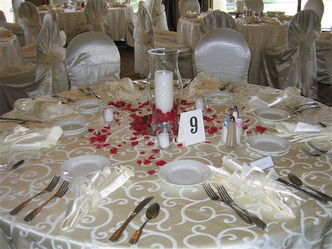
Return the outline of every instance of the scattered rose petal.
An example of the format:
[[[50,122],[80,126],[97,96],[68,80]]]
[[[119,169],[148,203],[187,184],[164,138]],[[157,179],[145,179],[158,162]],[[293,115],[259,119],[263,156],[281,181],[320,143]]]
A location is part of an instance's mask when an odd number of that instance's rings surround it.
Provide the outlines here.
[[[156,173],[156,170],[151,170],[147,172],[149,175],[152,175]]]
[[[163,160],[160,160],[156,162],[157,167],[158,166],[162,166],[166,164],[166,163],[168,163]]]

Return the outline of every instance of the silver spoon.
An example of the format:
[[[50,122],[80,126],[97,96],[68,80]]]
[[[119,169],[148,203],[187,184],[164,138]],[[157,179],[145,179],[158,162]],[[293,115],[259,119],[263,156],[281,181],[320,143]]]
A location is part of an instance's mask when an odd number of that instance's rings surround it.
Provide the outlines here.
[[[300,178],[293,174],[288,174],[288,177],[291,182],[299,187],[304,186],[309,189],[313,191],[319,195],[323,198],[327,200],[325,201],[332,201],[332,198],[329,196],[308,186],[303,184],[302,180]]]
[[[146,215],[147,219],[142,225],[134,234],[129,241],[130,244],[136,244],[138,241],[142,233],[142,231],[147,222],[151,219],[155,218],[159,214],[160,208],[159,204],[158,203],[154,203],[150,205],[146,212]]]

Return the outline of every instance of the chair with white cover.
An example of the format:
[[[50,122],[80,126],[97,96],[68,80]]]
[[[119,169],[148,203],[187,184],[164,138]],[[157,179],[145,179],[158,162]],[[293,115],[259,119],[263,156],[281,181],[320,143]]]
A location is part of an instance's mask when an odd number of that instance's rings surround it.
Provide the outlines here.
[[[103,0],[89,0],[87,4],[84,9],[84,13],[86,20],[86,24],[84,32],[90,31],[97,32],[107,32],[107,23],[106,18],[108,11],[107,3]]]
[[[200,26],[201,34],[205,34],[209,31],[219,28],[228,28],[238,31],[237,26],[235,21],[233,17],[227,13],[219,10],[215,10],[205,15],[200,24]]]
[[[263,0],[245,0],[245,4],[247,8],[252,10],[256,12],[257,13],[262,13],[264,9],[264,5]]]
[[[248,82],[248,73],[250,62],[250,58],[251,56],[249,47],[243,36],[238,31],[226,28],[220,28],[218,29],[212,30],[203,35],[197,44],[195,51],[195,62],[197,73],[204,72],[215,78],[226,81],[234,81],[246,83]]]
[[[25,44],[26,45],[36,42],[40,31],[42,27],[40,21],[38,10],[36,6],[30,2],[22,2],[19,7],[18,10],[19,19],[18,21],[20,25],[24,32]]]
[[[0,28],[6,28],[7,24],[6,18],[4,12],[0,10]]]
[[[191,13],[195,13],[199,14],[200,12],[200,5],[198,1],[199,0],[180,0],[179,3],[179,7],[180,15],[182,16],[190,11]]]
[[[264,71],[269,86],[279,89],[283,89],[287,87],[298,87],[303,95],[315,99],[317,96],[317,74],[316,51],[315,41],[319,38],[321,30],[320,22],[320,18],[313,10],[302,10],[296,14],[290,23],[288,31],[288,42],[283,46],[265,50],[263,54]]]
[[[179,68],[182,78],[193,78],[192,53],[192,49],[188,46],[184,44],[168,41],[163,40],[156,36],[155,34],[151,16],[145,7],[139,7],[137,14],[137,19],[135,19],[134,26],[135,53],[135,72],[140,73],[142,77],[147,76],[149,71],[149,57],[148,50],[155,48],[163,48],[179,50]]]
[[[20,4],[26,0],[12,0],[12,6],[14,15],[15,23],[18,23],[19,16],[18,11]]]
[[[307,9],[315,11],[320,17],[321,18],[323,17],[324,11],[324,4],[322,0],[308,0],[304,6],[303,9],[305,10]]]
[[[11,68],[0,74],[0,115],[9,111],[13,108],[15,100],[21,98],[29,97],[33,98],[39,95],[52,95],[56,93],[68,90],[68,85],[67,74],[63,65],[64,54],[65,52],[63,46],[65,42],[65,34],[59,30],[57,23],[52,21],[47,23],[40,32],[37,43],[37,64],[29,64],[15,68]]]
[[[70,82],[70,88],[75,89],[86,86],[101,84],[103,80],[110,78],[117,80],[120,80],[120,54],[118,49],[114,42],[105,34],[101,32],[86,32],[75,37],[70,43],[67,48],[65,63]]]

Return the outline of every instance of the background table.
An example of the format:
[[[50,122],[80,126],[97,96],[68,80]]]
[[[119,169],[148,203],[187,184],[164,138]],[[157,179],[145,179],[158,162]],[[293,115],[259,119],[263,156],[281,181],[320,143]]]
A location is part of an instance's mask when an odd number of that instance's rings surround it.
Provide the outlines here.
[[[279,25],[263,24],[251,24],[249,25],[237,24],[238,30],[243,36],[247,42],[249,46],[251,53],[251,60],[250,64],[248,82],[252,84],[263,85],[267,85],[263,72],[262,62],[263,63],[262,57],[264,50],[270,48],[281,46],[286,43],[288,34],[288,23],[283,23]],[[180,18],[178,22],[177,29],[177,42],[186,44],[190,46],[194,50],[198,42],[202,35],[200,29],[200,23],[196,22],[193,20],[184,18]]]
[[[6,70],[6,69],[20,66],[24,64],[23,55],[21,49],[21,47],[16,35],[12,34],[11,36],[7,37],[0,37],[0,72]]]
[[[160,215],[147,224],[137,247],[142,248],[162,247],[167,248],[287,248],[319,248],[324,244],[326,249],[332,247],[332,232],[330,228],[332,213],[332,203],[324,205],[296,191],[292,191],[301,198],[300,207],[294,211],[296,219],[281,214],[269,205],[263,205],[257,209],[249,209],[261,216],[268,226],[265,232],[255,226],[244,223],[229,207],[209,199],[201,186],[196,186],[187,188],[175,187],[163,182],[152,170],[158,171],[157,162],[161,160],[168,162],[175,160],[188,159],[199,161],[205,164],[221,167],[221,158],[226,155],[231,155],[245,162],[250,162],[263,156],[248,148],[243,140],[239,146],[232,149],[224,146],[220,143],[221,138],[220,125],[229,113],[229,108],[236,104],[239,108],[241,116],[250,131],[255,132],[256,125],[263,125],[268,128],[267,133],[276,133],[272,126],[267,126],[249,112],[247,102],[250,96],[254,95],[263,87],[254,85],[234,83],[236,98],[227,105],[211,105],[211,111],[204,114],[212,119],[204,122],[207,127],[217,126],[218,131],[208,135],[205,142],[186,147],[177,144],[169,151],[152,152],[156,147],[154,137],[133,134],[129,124],[133,121],[132,114],[143,115],[150,113],[149,106],[139,107],[139,103],[134,103],[130,106],[121,104],[117,107],[119,122],[111,125],[110,129],[104,129],[100,113],[83,115],[89,121],[91,130],[77,136],[62,137],[54,149],[32,152],[21,152],[1,153],[0,162],[14,161],[24,158],[27,162],[15,171],[0,171],[0,178],[0,242],[3,246],[8,243],[18,248],[126,248],[130,246],[128,240],[145,219],[146,208],[131,222],[118,242],[109,242],[109,237],[123,222],[141,200],[148,196],[155,196],[150,203],[157,202],[161,205]],[[135,177],[130,179],[126,184],[107,197],[81,221],[75,229],[63,232],[60,227],[65,214],[65,207],[72,198],[72,191],[68,192],[63,198],[52,201],[30,224],[23,221],[24,216],[52,194],[46,194],[34,200],[16,216],[10,216],[9,211],[23,201],[43,189],[54,175],[59,174],[61,165],[70,158],[88,154],[108,157],[113,166],[127,166],[135,172]],[[308,148],[304,143],[292,143],[290,151],[282,155],[273,156],[276,170],[283,179],[291,172],[301,177],[314,188],[319,189],[330,195],[332,194],[332,171],[331,156],[309,157],[298,150],[302,147]],[[332,121],[332,109],[322,105],[320,110],[312,110],[291,117],[290,122],[297,122],[309,118],[314,122],[320,121],[330,125]],[[103,85],[92,88],[105,100],[109,100],[107,93],[108,86]],[[62,94],[77,99],[84,99],[83,95],[79,90]],[[91,143],[89,138],[98,136],[96,132],[107,136],[105,141]],[[215,176],[208,181],[217,187],[226,180]],[[31,128],[51,126],[52,122],[44,122],[43,124],[31,123],[25,125]],[[289,104],[293,105],[309,100],[302,97],[291,99]],[[244,207],[247,199],[238,195],[237,201]],[[25,117],[12,111],[5,116]],[[7,124],[0,129],[5,133],[11,127]],[[192,106],[182,106],[181,108],[191,110]],[[117,153],[110,152],[114,147]],[[137,141],[137,145],[131,144]]]

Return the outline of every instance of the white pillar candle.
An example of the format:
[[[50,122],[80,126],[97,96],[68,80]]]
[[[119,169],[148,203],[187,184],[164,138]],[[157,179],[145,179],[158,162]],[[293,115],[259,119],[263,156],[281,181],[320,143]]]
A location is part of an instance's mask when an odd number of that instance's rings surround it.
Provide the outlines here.
[[[169,134],[165,132],[161,132],[163,133],[158,134],[158,141],[160,149],[166,149],[170,147]]]
[[[204,104],[203,99],[199,98],[195,100],[195,108],[196,110],[200,109],[203,110],[204,108]]]
[[[159,70],[154,73],[155,80],[155,99],[156,109],[160,109],[163,113],[166,113],[172,110],[173,106],[173,72],[166,70]]]
[[[104,118],[105,122],[108,122],[109,123],[113,121],[114,117],[114,113],[113,108],[108,108],[104,109]]]

